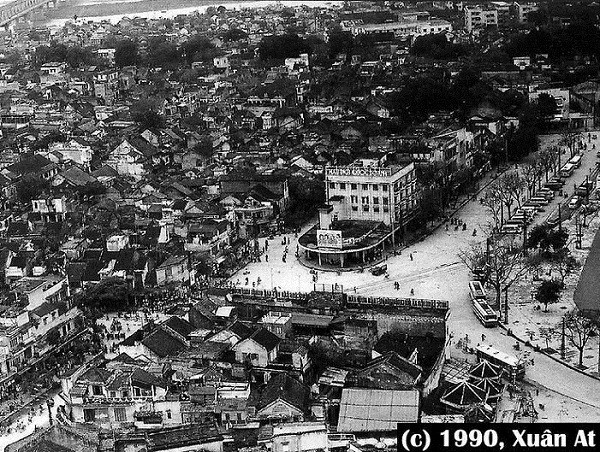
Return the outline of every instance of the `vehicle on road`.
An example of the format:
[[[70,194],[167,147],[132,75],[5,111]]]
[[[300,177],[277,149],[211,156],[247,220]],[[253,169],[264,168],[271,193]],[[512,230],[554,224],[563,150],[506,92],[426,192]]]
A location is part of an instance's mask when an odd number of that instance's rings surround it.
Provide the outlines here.
[[[575,210],[576,209],[580,206],[581,202],[581,200],[579,196],[573,196],[569,202],[568,206],[571,210]]]
[[[502,369],[504,374],[510,381],[514,381],[518,379],[522,379],[525,375],[525,363],[520,359],[512,355],[502,352],[487,344],[483,344],[476,347],[476,354],[479,361],[486,360],[492,364],[499,365]]]
[[[571,163],[566,163],[560,170],[560,175],[561,177],[566,178],[572,175],[576,166]]]
[[[545,198],[547,197],[539,196],[535,196],[531,198],[530,199],[529,201],[538,203],[542,205],[548,205],[549,203],[548,199]]]
[[[379,276],[385,274],[387,271],[387,264],[381,264],[376,266],[375,266],[370,269],[371,274],[375,276]]]
[[[497,325],[498,321],[498,315],[489,305],[487,301],[487,294],[481,281],[475,280],[469,282],[470,294],[473,311],[478,320],[486,327],[493,327]]]
[[[572,164],[577,168],[581,165],[581,161],[582,157],[580,154],[578,154],[574,156],[567,162],[571,164]]]
[[[519,234],[521,233],[522,229],[522,227],[518,225],[510,224],[506,224],[504,225],[503,225],[500,232],[504,234],[514,235]]]

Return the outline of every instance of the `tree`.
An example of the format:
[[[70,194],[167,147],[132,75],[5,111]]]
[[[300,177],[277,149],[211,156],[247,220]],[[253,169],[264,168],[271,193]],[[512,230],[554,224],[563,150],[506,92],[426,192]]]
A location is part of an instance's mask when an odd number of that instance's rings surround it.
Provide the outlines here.
[[[545,312],[549,311],[548,310],[548,305],[556,303],[559,301],[561,291],[563,286],[561,282],[557,280],[551,279],[553,280],[544,280],[538,288],[536,292],[535,297],[537,301],[545,306]]]
[[[569,233],[564,229],[559,229],[557,230],[551,230],[548,232],[547,243],[547,247],[552,249],[555,253],[565,248],[568,239]]]
[[[560,144],[565,146],[569,149],[571,158],[575,155],[576,145],[581,140],[582,136],[581,132],[571,129],[567,129],[561,133]]]
[[[478,268],[486,268],[487,270],[483,280],[494,289],[496,297],[496,306],[501,307],[501,296],[503,291],[506,292],[522,275],[528,271],[528,266],[524,265],[520,251],[520,247],[513,236],[493,236],[487,239],[487,249],[484,249],[481,244],[474,244],[468,249],[459,251],[458,258],[472,271]],[[505,302],[504,311],[505,315],[504,322],[508,324],[508,303]]]
[[[539,331],[539,335],[544,339],[546,344],[545,351],[550,352],[550,341],[556,337],[557,333],[555,329],[551,328],[540,328]]]
[[[547,93],[541,93],[538,98],[537,101],[539,111],[542,118],[549,118],[555,115],[558,109],[558,106],[555,98]]]
[[[535,226],[531,229],[527,239],[526,246],[529,249],[536,249],[547,243],[548,237],[549,229],[548,225],[544,224],[540,224]]]
[[[120,41],[116,43],[115,50],[115,64],[119,67],[129,66],[134,65],[139,61],[138,49],[138,45],[134,41],[127,39]]]
[[[549,176],[549,172],[555,168],[557,162],[559,150],[555,147],[546,147],[548,148],[541,149],[538,155],[538,160],[544,172],[545,176],[545,180],[548,181]]]
[[[285,34],[283,35],[268,36],[261,39],[259,46],[259,52],[261,60],[281,60],[288,58],[298,57],[301,53],[311,53],[311,49],[307,42],[307,41],[295,34]]]
[[[99,284],[87,289],[83,298],[86,307],[102,312],[111,312],[128,310],[132,307],[134,299],[132,290],[128,282],[120,278],[113,277],[102,280]]]
[[[328,42],[329,46],[329,57],[332,58],[340,54],[346,54],[347,60],[348,60],[353,52],[354,42],[353,36],[351,32],[347,31],[344,31],[338,26],[330,30]]]
[[[560,274],[561,278],[561,282],[564,286],[564,282],[567,276],[577,269],[579,265],[576,259],[573,257],[568,249],[563,247],[563,248],[554,253],[550,262],[552,269],[556,270]]]
[[[130,112],[133,120],[137,122],[144,129],[148,128],[150,129],[163,127],[164,119],[157,111],[156,103],[146,98],[143,98],[132,104],[130,108]]]
[[[45,190],[49,188],[50,185],[48,181],[38,176],[32,175],[25,175],[16,185],[17,197],[20,202],[24,204],[30,204],[33,199],[38,199]]]
[[[417,37],[410,51],[414,56],[426,57],[436,59],[450,59],[454,60],[466,53],[466,49],[462,45],[451,43],[443,32],[438,34],[430,34]]]
[[[510,173],[505,173],[498,182],[499,186],[499,192],[507,211],[507,218],[511,217],[512,213],[511,209],[513,204],[516,202],[519,207],[522,189],[525,183],[523,179],[515,172]]]
[[[218,50],[210,39],[201,35],[194,35],[187,40],[180,48],[182,54],[189,64],[191,64],[196,61],[212,62],[213,58],[218,54]]]
[[[248,35],[247,33],[242,30],[236,28],[232,28],[224,33],[221,38],[226,42],[231,42],[243,40],[247,39]]]
[[[58,330],[59,329],[53,328],[55,329],[50,330],[47,335],[46,338],[47,343],[52,346],[55,346],[59,344],[61,340],[61,336]]]
[[[523,180],[528,192],[530,198],[533,194],[538,184],[540,163],[538,159],[534,159],[525,165],[522,169],[522,174]]]
[[[175,44],[168,42],[162,35],[161,37],[150,38],[148,54],[148,64],[153,67],[157,67],[175,70],[179,65],[181,57],[180,51]]]
[[[583,356],[586,345],[591,337],[596,334],[597,330],[596,322],[585,316],[580,311],[574,311],[565,315],[565,320],[566,336],[571,344],[579,351],[579,359],[578,363],[579,367],[583,367]]]
[[[493,222],[491,226],[494,233],[499,231],[503,221],[503,203],[501,194],[498,185],[494,184],[487,190],[484,195],[481,199],[482,204],[487,208],[492,217]]]

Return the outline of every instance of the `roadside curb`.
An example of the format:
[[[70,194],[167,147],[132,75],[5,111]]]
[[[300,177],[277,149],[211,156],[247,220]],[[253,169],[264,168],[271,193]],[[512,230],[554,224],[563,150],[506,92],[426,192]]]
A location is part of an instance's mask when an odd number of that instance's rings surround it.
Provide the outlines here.
[[[600,378],[590,374],[582,370],[577,367],[562,360],[550,354],[544,352],[540,350],[535,350],[535,347],[529,343],[525,340],[511,332],[510,335],[508,332],[509,328],[503,323],[499,322],[498,325],[507,333],[507,337],[513,338],[525,346],[530,348],[533,352],[541,354],[568,368],[588,377],[600,381]]]

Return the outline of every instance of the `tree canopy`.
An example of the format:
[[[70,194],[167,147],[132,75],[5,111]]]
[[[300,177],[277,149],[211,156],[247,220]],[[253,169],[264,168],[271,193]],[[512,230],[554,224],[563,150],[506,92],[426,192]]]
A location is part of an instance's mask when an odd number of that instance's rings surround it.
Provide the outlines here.
[[[138,49],[138,45],[134,41],[127,39],[116,42],[115,50],[115,64],[119,67],[134,65],[139,61]]]
[[[282,35],[268,36],[263,38],[259,45],[259,52],[261,60],[269,60],[274,59],[279,60],[296,57],[303,53],[311,53],[311,49],[307,41],[296,34],[284,34]]]

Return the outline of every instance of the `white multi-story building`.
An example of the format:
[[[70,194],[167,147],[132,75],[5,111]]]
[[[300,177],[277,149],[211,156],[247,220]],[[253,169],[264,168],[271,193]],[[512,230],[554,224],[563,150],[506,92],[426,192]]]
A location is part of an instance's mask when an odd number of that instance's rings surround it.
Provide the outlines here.
[[[476,5],[478,6],[468,6],[464,8],[465,18],[465,24],[466,30],[470,33],[479,28],[484,28],[492,26],[498,26],[498,11],[492,7],[487,7]]]
[[[524,23],[528,22],[528,18],[530,13],[539,10],[537,3],[521,3],[515,2],[514,5],[516,9],[518,19],[520,23]]]
[[[403,225],[409,222],[414,216],[418,207],[418,203],[415,168],[413,163],[403,166],[384,166],[377,160],[362,159],[355,162],[351,165],[342,167],[326,167],[326,190],[327,198],[334,207],[332,215],[332,221],[343,220],[357,220],[380,221],[388,225],[392,224]]]
[[[387,32],[392,32],[399,37],[406,37],[411,36],[416,37],[429,34],[434,34],[448,32],[452,32],[452,24],[444,20],[430,20],[426,21],[404,22],[396,22],[376,24],[360,24],[352,26],[350,29],[354,35]]]

